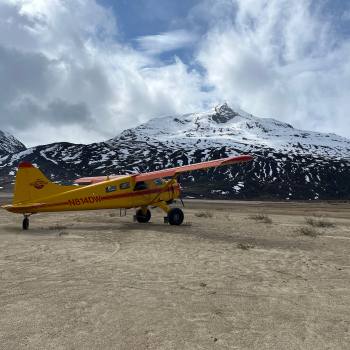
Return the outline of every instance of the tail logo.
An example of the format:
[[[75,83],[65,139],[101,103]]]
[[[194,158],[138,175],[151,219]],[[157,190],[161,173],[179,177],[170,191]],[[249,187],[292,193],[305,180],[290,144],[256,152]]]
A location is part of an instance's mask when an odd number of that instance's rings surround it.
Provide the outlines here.
[[[39,190],[40,189],[42,189],[46,184],[47,186],[48,182],[41,179],[37,179],[37,180],[31,183],[30,184],[30,185]]]

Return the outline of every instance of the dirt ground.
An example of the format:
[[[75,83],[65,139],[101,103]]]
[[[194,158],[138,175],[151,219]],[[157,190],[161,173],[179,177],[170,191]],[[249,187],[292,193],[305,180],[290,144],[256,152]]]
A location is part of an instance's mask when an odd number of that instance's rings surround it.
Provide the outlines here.
[[[150,224],[132,223],[132,211],[120,219],[118,210],[73,213],[39,214],[31,217],[30,230],[25,233],[20,229],[22,217],[0,210],[0,349],[267,349],[350,349],[350,203],[284,203],[187,201],[185,211],[185,224],[179,228],[162,223],[163,213],[155,209]]]

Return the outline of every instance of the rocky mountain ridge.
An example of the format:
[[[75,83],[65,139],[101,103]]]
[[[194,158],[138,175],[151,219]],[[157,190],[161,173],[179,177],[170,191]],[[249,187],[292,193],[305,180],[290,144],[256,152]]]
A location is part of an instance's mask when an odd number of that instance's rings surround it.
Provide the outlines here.
[[[239,154],[251,154],[255,156],[254,161],[243,166],[238,165],[183,175],[181,181],[186,196],[231,199],[350,199],[350,140],[334,134],[328,134],[298,130],[287,124],[274,119],[255,117],[240,110],[223,104],[205,112],[151,119],[146,123],[124,131],[111,140],[87,145],[66,143],[57,143],[44,145],[0,155],[0,176],[4,185],[12,182],[19,161],[26,160],[38,165],[51,179],[64,183],[81,176],[89,176],[143,172]]]
[[[0,157],[2,157],[6,155],[15,153],[20,152],[26,149],[26,147],[18,140],[15,137],[8,133],[0,130]]]

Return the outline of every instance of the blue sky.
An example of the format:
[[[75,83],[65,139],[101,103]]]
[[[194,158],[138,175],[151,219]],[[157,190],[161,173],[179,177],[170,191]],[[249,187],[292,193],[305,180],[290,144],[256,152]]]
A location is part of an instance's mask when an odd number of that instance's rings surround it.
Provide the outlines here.
[[[175,29],[182,29],[185,21],[184,20],[193,7],[197,5],[201,1],[196,1],[190,0],[186,1],[158,0],[137,0],[133,1],[123,0],[118,1],[102,0],[97,1],[103,6],[111,8],[119,24],[119,28],[123,36],[127,41],[145,35],[153,35]]]
[[[258,116],[271,117],[288,122],[299,128],[336,133],[350,138],[349,112],[350,108],[350,2],[342,0],[148,0],[49,0],[0,0],[0,129],[9,131],[28,145],[58,141],[86,142],[101,141],[117,135],[121,131],[157,116],[200,111],[225,101]]]
[[[118,30],[118,40],[133,46],[136,49],[143,49],[139,41],[141,37],[153,36],[176,31],[182,32],[185,30],[195,35],[204,35],[207,29],[206,23],[202,23],[198,18],[191,18],[191,12],[202,2],[199,0],[184,0],[180,1],[164,0],[137,0],[133,1],[123,0],[117,1],[103,0],[99,0],[98,3],[112,10],[117,22]],[[193,65],[193,53],[195,46],[193,42],[181,47],[176,47],[174,50],[162,52],[158,55],[162,62],[170,62],[174,60],[174,56],[178,57],[189,65]],[[195,68],[200,70],[200,67]]]
[[[115,1],[107,0],[99,0],[98,3],[112,10],[118,24],[119,35],[119,39],[134,44],[136,39],[143,36],[157,35],[166,32],[185,29],[203,35],[210,29],[210,21],[206,18],[197,17],[192,13],[205,2],[198,0],[184,0],[180,1],[166,0],[119,0]],[[309,2],[310,10],[317,12],[320,20],[327,21],[331,23],[339,36],[350,36],[350,26],[348,19],[344,19],[344,14],[349,14],[350,6],[348,1],[340,0],[334,0],[322,1],[318,0]],[[191,46],[184,49],[173,50],[166,58],[171,58],[174,54],[186,60],[190,57],[195,46]],[[237,11],[232,0],[232,15]]]

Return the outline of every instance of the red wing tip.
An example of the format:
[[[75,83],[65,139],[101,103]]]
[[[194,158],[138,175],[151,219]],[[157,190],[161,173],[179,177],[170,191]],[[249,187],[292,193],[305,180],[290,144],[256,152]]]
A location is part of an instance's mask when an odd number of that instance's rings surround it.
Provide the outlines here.
[[[22,161],[24,162],[20,162],[18,168],[32,168],[34,167],[30,162]]]
[[[254,157],[250,155],[242,155],[242,158],[245,160],[249,161],[254,159]]]

